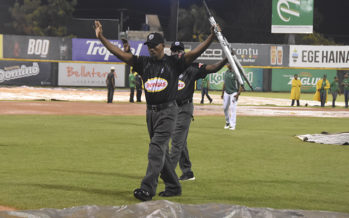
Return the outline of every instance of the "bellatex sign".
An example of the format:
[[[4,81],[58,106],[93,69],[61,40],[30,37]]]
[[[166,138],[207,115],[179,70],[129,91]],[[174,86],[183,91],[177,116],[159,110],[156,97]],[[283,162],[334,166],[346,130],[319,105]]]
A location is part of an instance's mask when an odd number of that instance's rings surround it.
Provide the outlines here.
[[[73,63],[59,63],[58,68],[58,86],[73,86],[96,87],[101,87],[106,86],[106,79],[111,67],[115,67],[116,76],[115,85],[117,87],[124,87],[125,81],[125,64],[95,64]]]
[[[272,7],[272,24],[271,33],[301,33],[308,34],[313,33],[313,10],[314,0],[273,0]]]
[[[306,67],[327,68],[349,68],[349,46],[304,46],[290,45],[289,63],[290,67]]]

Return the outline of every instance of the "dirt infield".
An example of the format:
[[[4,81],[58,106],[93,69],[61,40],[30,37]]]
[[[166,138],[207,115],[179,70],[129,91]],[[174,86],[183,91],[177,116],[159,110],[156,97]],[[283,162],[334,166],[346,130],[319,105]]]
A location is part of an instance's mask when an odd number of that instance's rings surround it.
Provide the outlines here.
[[[23,87],[0,87],[0,114],[42,114],[46,115],[50,114],[63,115],[145,115],[146,107],[143,94],[143,103],[129,103],[129,94],[128,90],[117,90],[114,95],[114,104],[109,104],[105,103],[107,94],[105,89],[82,89],[60,88],[45,88]],[[237,111],[237,116],[294,116],[317,117],[349,117],[349,110],[342,108],[332,108],[328,106],[324,108],[304,107],[289,107],[290,100],[286,99],[241,96],[239,100],[239,105]],[[223,116],[222,99],[217,95],[210,95],[213,99],[213,104],[199,104],[201,98],[200,94],[195,93],[193,98],[195,105],[194,116],[208,115]],[[316,105],[317,102],[308,101],[309,105]]]

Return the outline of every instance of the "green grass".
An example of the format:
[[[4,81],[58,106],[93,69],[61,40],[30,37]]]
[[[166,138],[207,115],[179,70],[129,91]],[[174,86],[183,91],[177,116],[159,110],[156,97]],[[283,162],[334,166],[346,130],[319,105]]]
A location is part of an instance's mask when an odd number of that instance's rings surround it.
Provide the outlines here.
[[[280,117],[238,117],[237,130],[233,132],[223,129],[225,119],[221,116],[196,117],[191,127],[188,144],[196,180],[182,183],[183,196],[167,199],[176,202],[186,204],[219,203],[243,205],[251,207],[262,207],[349,212],[349,146],[326,145],[302,142],[293,136],[299,134],[347,131],[349,119]],[[20,115],[4,116],[0,117],[0,205],[7,205],[20,209],[63,208],[84,205],[122,205],[139,203],[132,195],[133,189],[138,188],[146,170],[148,145],[149,139],[144,116],[46,116]],[[157,192],[164,190],[164,184],[160,182]],[[164,199],[157,196],[153,200]]]

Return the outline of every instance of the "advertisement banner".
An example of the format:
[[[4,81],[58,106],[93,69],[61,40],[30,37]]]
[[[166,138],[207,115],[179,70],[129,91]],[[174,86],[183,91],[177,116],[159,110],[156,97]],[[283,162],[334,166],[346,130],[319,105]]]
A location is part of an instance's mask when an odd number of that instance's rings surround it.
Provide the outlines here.
[[[273,46],[266,44],[252,44],[232,43],[231,45],[241,65],[246,66],[288,66],[288,62],[289,60],[288,56],[289,52],[289,47],[282,45],[277,45]],[[199,62],[207,64],[213,64],[223,59],[225,56],[220,44],[218,43],[212,43],[208,49],[206,49],[202,55],[196,59],[196,62]],[[195,48],[200,43],[194,42],[184,42],[185,50],[191,50]],[[165,51],[169,51],[169,47]]]
[[[290,52],[289,59],[290,67],[309,67],[330,68],[349,68],[349,46],[308,46],[302,45],[304,46],[290,45]]]
[[[106,79],[111,67],[115,67],[116,76],[115,85],[117,87],[125,87],[125,64],[94,64],[72,63],[59,63],[58,68],[58,86],[72,86],[95,87],[106,87]]]
[[[289,46],[281,45],[271,45],[270,44],[268,53],[269,55],[269,60],[268,65],[271,66],[283,66],[285,67],[289,65]]]
[[[256,91],[262,91],[263,89],[263,69],[257,68],[244,68],[246,74],[246,78],[247,78],[254,89]],[[209,84],[210,90],[222,90],[223,88],[224,78],[224,74],[228,69],[227,67],[223,67],[221,70],[216,73],[211,74],[207,75],[209,76]],[[245,86],[244,84],[245,89],[249,91],[250,89],[246,83]],[[201,89],[201,83],[202,82],[198,81],[198,88]]]
[[[53,85],[53,77],[51,71],[51,63],[33,62],[28,62],[6,61],[0,61],[0,85],[25,85],[32,86]]]
[[[97,39],[87,39],[73,38],[72,41],[73,50],[72,53],[72,59],[75,61],[87,61],[108,62],[123,62],[117,58],[107,50],[101,42]],[[143,45],[144,41],[129,41],[130,46],[131,48],[131,52],[135,55],[149,56],[147,45]],[[123,45],[121,40],[110,40],[113,44],[123,50]]]
[[[324,74],[326,74],[329,81],[332,82],[334,77],[336,76],[337,72],[336,70],[317,70],[297,69],[273,69],[272,72],[272,91],[289,91],[290,93],[291,89],[292,79],[293,79],[295,74],[298,74],[298,78],[301,82],[302,84],[301,88],[301,92],[313,92],[315,93],[316,88],[316,84],[318,80],[322,79]]]
[[[3,58],[3,36],[4,35],[0,34],[0,58]]]
[[[309,34],[313,33],[313,14],[314,0],[272,0],[272,22],[271,33],[302,33]]]
[[[53,37],[27,36],[11,35],[4,35],[3,41],[4,45],[3,54],[5,58],[13,58],[34,59],[57,60],[71,60],[71,39],[67,38]]]

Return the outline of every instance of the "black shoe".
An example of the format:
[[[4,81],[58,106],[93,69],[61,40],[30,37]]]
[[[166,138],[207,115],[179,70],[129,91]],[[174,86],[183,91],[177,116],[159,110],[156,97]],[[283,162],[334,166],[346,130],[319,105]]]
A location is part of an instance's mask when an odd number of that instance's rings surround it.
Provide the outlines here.
[[[152,197],[149,192],[143,189],[135,189],[134,192],[134,197],[142,201],[148,201],[152,200]]]
[[[212,103],[213,99],[210,99],[210,105]]]
[[[189,172],[189,173],[182,174],[179,179],[179,180],[183,181],[190,180],[188,181],[192,180],[196,180],[195,179],[193,172]]]
[[[181,196],[181,191],[174,192],[166,190],[161,192],[160,191],[159,196],[164,197],[170,197],[177,196]]]

